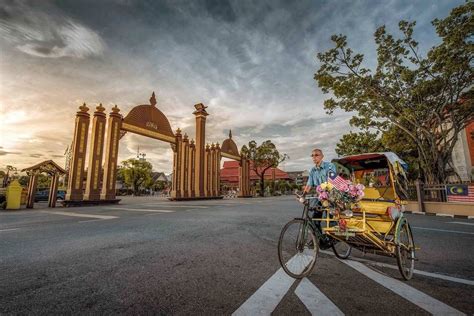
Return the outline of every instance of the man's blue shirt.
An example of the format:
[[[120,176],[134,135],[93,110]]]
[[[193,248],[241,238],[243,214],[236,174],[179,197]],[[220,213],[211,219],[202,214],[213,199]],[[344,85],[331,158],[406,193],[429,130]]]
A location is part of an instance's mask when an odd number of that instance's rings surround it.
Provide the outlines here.
[[[319,167],[315,166],[310,169],[309,171],[309,175],[308,179],[307,186],[315,187],[321,184],[322,183],[327,182],[328,174],[330,170],[334,172],[336,172],[336,168],[334,164],[329,162],[326,162],[322,161]]]

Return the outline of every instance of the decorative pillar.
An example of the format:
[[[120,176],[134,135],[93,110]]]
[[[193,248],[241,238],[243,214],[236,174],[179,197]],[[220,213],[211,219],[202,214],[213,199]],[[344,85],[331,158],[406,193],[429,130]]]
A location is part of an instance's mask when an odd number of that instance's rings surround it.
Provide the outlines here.
[[[244,174],[245,170],[244,165],[245,158],[241,155],[241,158],[239,162],[239,196],[243,196],[244,186],[244,180],[245,176]]]
[[[28,194],[28,199],[26,207],[29,208],[33,208],[34,206],[35,197],[37,185],[38,176],[38,172],[34,171],[30,171],[26,173],[29,175]]]
[[[114,200],[116,196],[116,191],[115,189],[116,183],[118,152],[118,146],[122,121],[122,115],[119,114],[120,110],[116,104],[109,114],[107,130],[107,142],[105,147],[104,168],[102,185],[102,189],[100,197],[103,200]]]
[[[241,158],[239,166],[239,191],[240,189],[239,196],[242,197],[246,197],[250,196],[250,161],[242,155]]]
[[[245,169],[246,179],[244,184],[245,186],[245,196],[250,196],[250,161],[246,159],[245,160]]]
[[[51,181],[48,200],[48,207],[50,207],[54,208],[56,204],[57,196],[57,191],[59,178],[59,174],[58,173],[54,173],[52,176]]]
[[[173,167],[173,179],[171,197],[172,199],[181,198],[181,174],[182,170],[181,166],[182,146],[182,136],[181,131],[179,128],[176,130],[175,137],[176,141],[175,146],[174,158]]]
[[[216,173],[216,179],[215,196],[220,196],[220,169],[221,155],[221,151],[219,143],[216,143],[216,159],[215,163]]]
[[[84,103],[80,108],[76,115],[75,128],[73,141],[72,156],[70,163],[67,192],[65,200],[80,201],[83,199],[83,187],[84,169],[88,136],[90,116],[88,112],[89,108]]]
[[[210,158],[210,148],[209,144],[206,144],[204,158],[204,196],[207,197],[209,196],[209,192],[210,192],[209,188],[210,178],[209,170]]]
[[[181,168],[181,175],[180,186],[181,196],[185,198],[189,197],[188,186],[188,180],[189,182],[188,173],[189,149],[189,141],[188,136],[185,132],[183,139],[182,146]]]
[[[189,149],[188,170],[188,191],[189,197],[195,197],[195,147],[194,140],[190,141]]]
[[[106,121],[106,116],[104,112],[105,108],[100,103],[94,114],[92,125],[91,142],[89,152],[89,158],[87,178],[84,200],[100,200],[100,189],[99,184],[102,171],[102,165],[103,149]]]
[[[211,183],[210,188],[211,186],[210,195],[211,196],[216,196],[216,189],[217,181],[216,177],[217,173],[216,166],[216,146],[213,142],[211,145],[211,154],[210,152],[211,158],[211,164],[209,169],[212,169],[210,170],[211,178]]]
[[[205,109],[208,108],[201,103],[195,105],[195,109],[197,110],[192,113],[196,116],[196,133],[195,156],[195,193],[196,197],[204,197],[206,193],[205,185],[204,180],[206,171],[205,170],[205,128],[206,118],[208,114]]]

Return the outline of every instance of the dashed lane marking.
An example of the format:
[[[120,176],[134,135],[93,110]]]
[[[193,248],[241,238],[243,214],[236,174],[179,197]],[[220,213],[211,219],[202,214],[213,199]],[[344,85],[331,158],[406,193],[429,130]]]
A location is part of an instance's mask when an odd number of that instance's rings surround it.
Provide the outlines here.
[[[86,214],[70,212],[49,211],[48,211],[42,211],[42,213],[45,213],[59,215],[75,217],[94,218],[99,219],[106,220],[118,218],[120,217],[114,216],[99,215],[91,214]]]
[[[345,314],[328,298],[312,283],[305,277],[296,288],[295,293],[300,300],[301,300],[308,310],[312,315],[330,315],[341,316]]]
[[[86,223],[91,222],[102,221],[105,219],[91,219],[93,220],[88,220],[80,221],[77,223]]]
[[[435,228],[417,227],[413,226],[410,228],[421,230],[435,231],[439,232],[454,233],[461,234],[465,234],[474,235],[474,232],[455,231],[453,230],[435,229]]]
[[[459,222],[453,221],[455,222],[447,222],[451,224],[456,224],[465,225],[474,226],[474,223],[460,222]]]
[[[474,285],[474,281],[466,279],[459,278],[446,275],[435,273],[414,269],[413,273],[416,274],[430,277],[449,281],[469,285]],[[372,265],[387,268],[398,270],[398,266],[379,262],[361,258],[351,257],[351,260],[363,262]],[[329,255],[334,256],[334,252],[324,250],[320,250],[320,252]]]
[[[370,269],[360,262],[351,260],[340,260],[340,261],[381,285],[421,308],[434,315],[464,315],[463,313],[424,293],[404,283]]]
[[[4,229],[0,230],[0,232],[15,231],[20,229],[18,228],[12,228],[10,229]]]
[[[146,209],[128,208],[105,208],[108,210],[120,210],[136,212],[145,212],[164,213],[169,213],[176,212],[173,210],[155,209]]]
[[[144,203],[142,204],[136,204],[134,205],[145,206],[155,206],[162,207],[181,208],[190,208],[188,207],[197,208],[201,208],[206,209],[204,208],[209,208],[209,206],[197,205],[172,205],[168,204],[152,203]]]

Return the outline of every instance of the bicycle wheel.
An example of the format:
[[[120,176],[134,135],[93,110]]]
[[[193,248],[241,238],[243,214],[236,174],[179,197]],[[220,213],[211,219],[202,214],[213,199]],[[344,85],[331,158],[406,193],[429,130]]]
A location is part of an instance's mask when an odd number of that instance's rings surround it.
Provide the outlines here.
[[[345,242],[334,239],[331,246],[336,257],[340,259],[346,259],[350,256],[352,248],[350,245]]]
[[[413,239],[412,231],[407,221],[405,220],[400,228],[400,233],[397,245],[396,246],[396,254],[399,270],[402,276],[406,280],[411,279],[413,275],[415,256],[415,247]]]
[[[302,219],[294,219],[287,223],[283,228],[279,237],[278,250],[278,254],[280,263],[285,272],[292,277],[298,279],[302,278],[310,274],[314,268],[318,254],[319,248],[316,236],[309,222]]]

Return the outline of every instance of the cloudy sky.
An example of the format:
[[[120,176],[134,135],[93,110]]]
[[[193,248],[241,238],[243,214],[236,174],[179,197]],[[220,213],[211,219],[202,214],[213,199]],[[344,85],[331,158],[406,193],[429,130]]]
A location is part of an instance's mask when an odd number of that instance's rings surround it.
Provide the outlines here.
[[[282,165],[284,170],[302,170],[311,166],[310,152],[313,147],[323,148],[328,159],[335,158],[334,147],[341,135],[349,131],[349,114],[340,112],[330,116],[326,115],[322,105],[325,98],[312,77],[318,68],[316,54],[331,48],[330,35],[342,33],[348,36],[349,46],[365,54],[367,65],[373,66],[375,62],[373,34],[377,27],[384,24],[394,33],[400,19],[416,20],[415,38],[421,42],[421,54],[439,41],[429,21],[447,16],[452,9],[464,1],[233,1],[221,0],[199,1],[82,0],[42,1],[16,1],[0,0],[0,167],[10,164],[22,168],[50,158],[64,165],[64,151],[72,140],[74,116],[78,107],[84,101],[92,110],[100,101],[108,110],[116,103],[124,115],[137,104],[147,104],[152,91],[156,92],[159,108],[169,119],[173,130],[180,128],[194,138],[194,104],[201,102],[208,106],[207,142],[223,142],[230,128],[239,147],[253,139],[260,142],[271,138],[281,152],[289,154],[290,159]],[[120,146],[120,160],[135,157],[138,145],[157,171],[170,172],[172,163],[171,149],[168,144],[129,133],[122,140]]]

